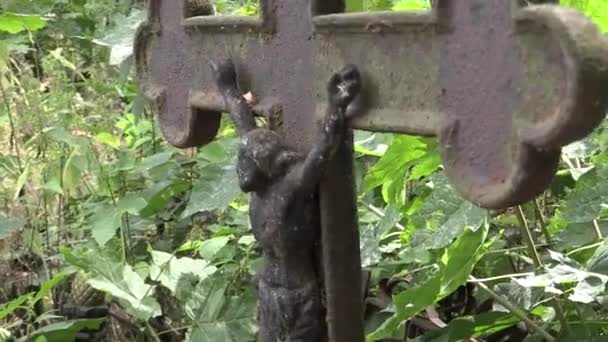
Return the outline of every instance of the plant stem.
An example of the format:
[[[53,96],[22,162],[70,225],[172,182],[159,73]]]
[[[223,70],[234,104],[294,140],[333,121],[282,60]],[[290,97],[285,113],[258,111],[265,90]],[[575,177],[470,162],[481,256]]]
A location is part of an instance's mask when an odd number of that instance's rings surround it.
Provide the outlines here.
[[[545,237],[547,244],[547,245],[551,246],[552,244],[552,239],[547,227],[547,225],[545,217],[543,213],[540,205],[538,199],[535,199],[533,202],[536,216],[538,221],[539,221],[541,228],[542,231]]]
[[[526,315],[526,313],[511,303],[506,299],[495,292],[486,285],[474,277],[470,275],[469,281],[478,283],[478,286],[497,302],[503,306],[513,314],[525,322],[530,329],[535,331],[542,335],[546,340],[550,342],[554,342],[555,338],[544,329]]]
[[[533,260],[534,264],[536,268],[540,268],[542,266],[542,262],[538,253],[535,247],[533,237],[530,230],[522,208],[521,206],[517,206],[516,210],[516,214],[519,221],[520,225],[521,234],[527,246],[530,256]]]

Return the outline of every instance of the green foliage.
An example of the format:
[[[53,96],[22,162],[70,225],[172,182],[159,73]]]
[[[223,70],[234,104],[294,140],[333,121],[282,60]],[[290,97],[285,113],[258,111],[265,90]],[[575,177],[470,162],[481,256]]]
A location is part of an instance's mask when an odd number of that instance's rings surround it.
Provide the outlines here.
[[[588,16],[593,19],[604,32],[608,32],[608,16],[605,14],[608,13],[608,2],[601,0],[563,0],[559,2],[566,6],[570,6],[578,9]]]
[[[441,258],[437,272],[417,287],[409,289],[394,297],[395,314],[383,323],[381,327],[367,337],[373,340],[390,337],[402,322],[410,318],[428,306],[439,301],[452,293],[460,286],[465,283],[478,260],[482,257],[488,247],[484,242],[487,235],[487,226],[475,230],[467,229],[445,252]]]

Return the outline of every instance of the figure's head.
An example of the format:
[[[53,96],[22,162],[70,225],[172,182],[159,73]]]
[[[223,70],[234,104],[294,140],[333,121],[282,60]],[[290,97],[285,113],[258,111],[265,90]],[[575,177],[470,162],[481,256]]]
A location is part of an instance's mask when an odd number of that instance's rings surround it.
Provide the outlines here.
[[[244,192],[258,191],[263,189],[285,173],[286,171],[298,158],[297,154],[284,145],[281,138],[277,133],[267,129],[259,128],[250,131],[244,136],[239,147],[237,166],[237,170],[239,181],[239,185]]]

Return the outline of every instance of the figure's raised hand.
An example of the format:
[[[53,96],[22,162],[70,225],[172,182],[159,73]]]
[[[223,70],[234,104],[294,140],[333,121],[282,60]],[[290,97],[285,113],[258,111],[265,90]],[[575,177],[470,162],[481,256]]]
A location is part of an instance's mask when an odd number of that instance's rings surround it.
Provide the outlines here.
[[[361,76],[356,66],[352,65],[347,65],[342,69],[333,75],[330,80],[328,86],[328,91],[331,105],[339,108],[343,110],[358,96],[361,90]]]

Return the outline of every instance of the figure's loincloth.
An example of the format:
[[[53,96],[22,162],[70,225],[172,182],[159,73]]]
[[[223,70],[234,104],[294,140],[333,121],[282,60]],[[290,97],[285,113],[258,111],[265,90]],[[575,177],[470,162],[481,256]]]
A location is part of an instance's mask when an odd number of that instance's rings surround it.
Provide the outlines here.
[[[260,342],[315,342],[322,341],[322,334],[324,330],[322,326],[322,311],[319,291],[316,283],[312,282],[300,288],[288,289],[281,287],[273,287],[261,279],[258,279],[258,295],[259,299],[258,318],[260,327],[268,327],[268,331],[260,330]]]

